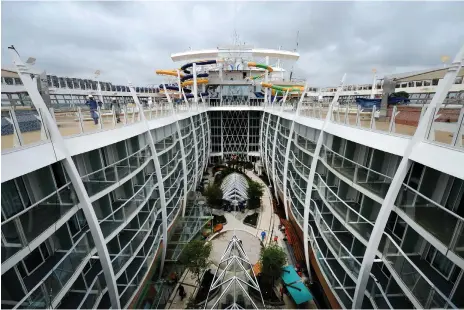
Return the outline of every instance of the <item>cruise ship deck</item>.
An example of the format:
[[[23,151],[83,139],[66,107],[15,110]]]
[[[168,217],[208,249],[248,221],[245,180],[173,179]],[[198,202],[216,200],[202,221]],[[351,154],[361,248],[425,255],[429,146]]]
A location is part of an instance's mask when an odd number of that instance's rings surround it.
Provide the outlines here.
[[[424,81],[437,79],[425,92],[425,101],[419,96],[409,104],[389,105],[387,89],[376,79],[370,88],[347,87],[344,76],[338,87],[331,89],[312,88],[306,81],[290,82],[284,79],[279,60],[298,61],[299,53],[281,50],[230,47],[173,54],[170,59],[185,66],[184,70],[158,70],[164,82],[153,88],[117,86],[55,77],[37,79],[31,67],[12,50],[15,68],[2,75],[2,308],[134,308],[142,306],[148,283],[157,283],[168,263],[175,263],[183,244],[197,234],[208,218],[201,206],[191,202],[208,166],[226,162],[233,158],[252,163],[267,177],[276,206],[295,231],[295,246],[305,249],[301,263],[306,266],[312,281],[319,284],[331,308],[464,308],[464,271],[464,91],[463,75],[464,46],[449,68],[433,70],[433,79],[424,73],[406,85],[419,93]],[[90,93],[101,100],[97,125],[84,101]],[[381,104],[367,109],[355,103],[356,95],[382,99]],[[151,307],[162,307],[161,292]],[[122,102],[121,110],[111,106],[113,99]],[[397,84],[402,90],[402,80],[409,77],[400,76]]]

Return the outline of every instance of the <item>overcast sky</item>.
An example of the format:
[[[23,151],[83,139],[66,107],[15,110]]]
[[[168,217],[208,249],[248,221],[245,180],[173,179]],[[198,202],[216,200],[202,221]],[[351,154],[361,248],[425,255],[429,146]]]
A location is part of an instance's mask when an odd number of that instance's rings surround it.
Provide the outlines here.
[[[454,56],[464,42],[464,2],[391,2],[385,3],[351,2],[162,2],[2,2],[1,23],[2,67],[11,67],[11,58],[6,48],[13,43],[25,61],[30,56],[37,58],[36,65],[51,74],[84,78],[91,78],[96,69],[101,69],[101,80],[123,84],[129,79],[139,86],[160,82],[160,78],[154,74],[154,69],[169,69],[177,67],[170,58],[170,54],[191,49],[205,49],[233,43],[234,29],[241,41],[259,48],[278,48],[295,50],[298,30],[300,60],[294,64],[294,77],[307,78],[311,85],[320,86],[337,85],[343,73],[347,72],[347,83],[370,83],[372,79],[372,69],[376,68],[380,76],[387,74],[410,71],[440,66],[440,55]]]

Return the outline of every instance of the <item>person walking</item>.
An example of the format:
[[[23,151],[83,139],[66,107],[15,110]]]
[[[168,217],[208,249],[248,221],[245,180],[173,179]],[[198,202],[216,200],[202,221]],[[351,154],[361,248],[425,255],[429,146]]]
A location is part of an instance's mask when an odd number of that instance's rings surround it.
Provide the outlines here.
[[[120,114],[121,110],[120,103],[115,99],[117,98],[112,98],[111,108],[113,109],[114,107],[114,112],[116,117],[117,123],[120,123]]]
[[[184,299],[186,295],[185,288],[184,289],[183,285],[179,285],[178,291],[179,293],[180,298],[181,296],[181,300],[183,300]]]
[[[276,234],[274,237],[274,242],[277,243],[278,241],[278,237]]]
[[[97,112],[98,108],[97,102],[94,100],[93,95],[89,95],[88,98],[88,99],[85,104],[89,106],[91,116],[94,121],[95,125],[98,125],[98,120],[99,116]]]
[[[261,232],[262,242],[264,242],[266,236],[266,232],[264,231]]]

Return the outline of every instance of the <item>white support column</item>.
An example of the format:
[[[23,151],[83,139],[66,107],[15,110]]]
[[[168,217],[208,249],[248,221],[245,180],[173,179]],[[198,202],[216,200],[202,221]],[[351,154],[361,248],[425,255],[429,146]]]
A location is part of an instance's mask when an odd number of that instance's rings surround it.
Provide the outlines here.
[[[194,103],[197,108],[198,104],[198,93],[197,76],[196,68],[196,64],[194,61],[192,69],[193,70],[192,75],[193,73],[193,87],[194,99]]]
[[[178,81],[179,91],[182,96],[184,100],[185,105],[188,106],[188,101],[181,85],[180,70],[177,69]]]
[[[341,82],[330,105],[318,138],[313,158],[312,158],[310,170],[307,183],[306,193],[304,209],[304,223],[303,227],[304,237],[304,247],[306,263],[308,270],[310,270],[308,241],[309,239],[308,225],[309,219],[309,212],[311,200],[313,184],[317,166],[320,151],[322,147],[324,136],[324,131],[330,121],[333,105],[337,102],[340,95],[343,89],[346,73],[342,78]]]
[[[405,177],[410,167],[411,163],[409,158],[413,151],[422,141],[426,140],[431,126],[429,126],[433,121],[437,112],[452,86],[459,71],[464,61],[464,44],[444,76],[437,86],[436,92],[425,113],[421,119],[413,136],[406,147],[401,161],[397,169],[383,202],[375,223],[365,252],[360,270],[353,300],[353,309],[361,307],[369,277],[379,244],[394,204],[400,190]]]
[[[263,163],[263,159],[264,157],[263,152],[264,150],[262,146],[263,142],[264,128],[264,123],[265,113],[264,110],[261,118],[261,122],[259,138],[259,151],[261,159],[262,164]]]
[[[180,148],[182,159],[183,174],[184,192],[184,197],[182,205],[182,216],[185,216],[185,212],[187,197],[188,186],[188,182],[187,178],[188,176],[188,172],[186,164],[186,155],[183,140],[181,133],[179,121],[180,120],[176,119],[176,125],[177,131],[179,138]]]
[[[265,137],[266,137],[264,158],[263,165],[265,165],[267,174],[269,179],[269,171],[270,171],[268,159],[268,140],[267,138],[269,134],[269,130],[271,117],[271,113],[268,113],[268,118]],[[270,182],[270,179],[269,180]]]
[[[223,162],[224,160],[224,141],[223,128],[222,126],[220,127],[221,133],[221,156]],[[219,111],[221,116],[221,126],[223,123],[223,111]]]
[[[269,102],[270,104],[270,97],[268,98],[269,89],[266,86],[265,91],[265,95],[264,93],[265,101],[265,105]],[[265,83],[268,83],[269,79],[268,69],[267,71],[266,69],[265,74]],[[269,56],[266,56],[265,59],[265,63],[268,67],[269,63]]]
[[[207,149],[208,154],[207,158],[209,159],[210,158],[211,148],[212,148],[211,143],[211,129],[210,120],[208,115],[206,111],[205,113],[207,122],[208,130],[208,151]]]
[[[144,113],[141,113],[141,120],[147,128],[148,138],[150,149],[153,155],[153,159],[156,175],[158,186],[159,193],[160,197],[161,213],[162,217],[162,225],[163,233],[162,231],[163,241],[163,250],[161,259],[160,272],[160,276],[163,271],[167,248],[167,219],[166,198],[165,193],[162,173],[156,149],[154,140]],[[136,105],[141,109],[142,107],[139,100],[137,96],[134,88],[129,81],[129,86],[130,92]]]
[[[37,88],[37,84],[32,80],[28,67],[23,63],[15,50],[11,51],[18,74],[22,81],[24,86],[28,93],[35,108],[41,110],[43,119],[48,129],[55,152],[61,153],[65,157],[63,161],[65,169],[69,176],[74,189],[82,207],[83,212],[88,224],[90,232],[94,241],[96,248],[102,267],[105,280],[107,284],[109,297],[111,302],[111,306],[114,310],[120,308],[119,294],[117,289],[116,280],[106,244],[96,215],[88,195],[76,166],[67,148],[63,137],[62,137],[57,125],[50,113],[44,101]]]
[[[277,187],[277,179],[275,163],[276,161],[275,157],[278,131],[279,131],[279,126],[281,118],[279,114],[277,120],[276,127],[274,132],[274,136],[272,150],[271,164],[273,177],[274,185],[274,192],[276,199],[278,198]],[[286,216],[287,220],[288,219],[288,215],[287,210],[285,210]]]
[[[204,126],[207,125],[206,120],[206,116],[207,118],[206,112],[204,112],[199,115],[199,116],[201,120],[201,127],[202,137],[203,153],[202,155],[204,159],[201,173],[203,174],[204,171],[206,167],[208,160],[207,155],[208,153],[206,147],[206,140],[207,138],[205,132],[206,131]]]
[[[199,157],[198,150],[198,145],[197,138],[194,121],[193,120],[193,116],[190,117],[190,118],[194,143],[195,161],[195,168],[194,175],[195,173],[193,188],[195,192],[197,187],[198,174],[202,174],[199,172],[198,161],[198,155]],[[183,213],[183,216],[185,216],[185,213]]]
[[[284,201],[284,206],[286,211],[287,219],[288,221],[288,212],[287,210],[289,209],[287,193],[288,172],[289,156],[291,145],[293,138],[295,119],[297,115],[297,112],[302,103],[304,97],[306,93],[307,86],[307,82],[305,85],[305,89],[297,105],[296,111],[293,115],[291,119],[291,125],[288,139],[287,143],[285,156],[284,163],[283,179]]]
[[[249,160],[249,145],[250,145],[249,141],[250,123],[250,111],[247,111],[247,153],[246,157],[248,162]]]

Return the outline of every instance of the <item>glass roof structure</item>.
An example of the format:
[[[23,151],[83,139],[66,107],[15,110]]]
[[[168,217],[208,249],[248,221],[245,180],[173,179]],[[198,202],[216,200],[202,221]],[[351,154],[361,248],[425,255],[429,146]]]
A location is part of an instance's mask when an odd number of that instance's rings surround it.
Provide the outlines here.
[[[232,203],[238,203],[244,201],[248,198],[247,192],[248,188],[248,182],[246,178],[242,175],[238,173],[231,173],[224,178],[221,185],[221,188],[223,192],[223,199],[224,199]]]
[[[225,250],[214,276],[208,295],[207,301],[205,304],[205,309],[260,309],[264,308],[264,302],[256,276],[249,258],[243,248],[241,240],[234,234]],[[213,293],[219,289],[220,293],[219,296]],[[251,293],[254,297],[250,296]]]

